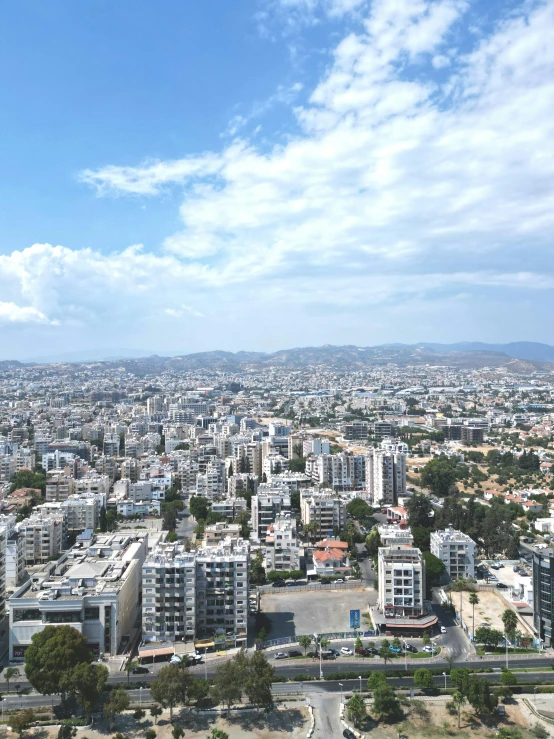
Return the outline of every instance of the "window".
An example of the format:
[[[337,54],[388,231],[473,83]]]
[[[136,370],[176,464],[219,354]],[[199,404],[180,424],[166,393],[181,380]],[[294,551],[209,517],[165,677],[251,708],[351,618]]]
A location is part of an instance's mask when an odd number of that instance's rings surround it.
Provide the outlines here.
[[[25,610],[19,609],[14,610],[13,621],[31,621],[36,620],[40,621],[42,617],[40,610],[36,609],[29,609]]]
[[[89,607],[85,609],[85,620],[99,620],[99,607]],[[148,602],[153,602],[153,599],[148,599]]]

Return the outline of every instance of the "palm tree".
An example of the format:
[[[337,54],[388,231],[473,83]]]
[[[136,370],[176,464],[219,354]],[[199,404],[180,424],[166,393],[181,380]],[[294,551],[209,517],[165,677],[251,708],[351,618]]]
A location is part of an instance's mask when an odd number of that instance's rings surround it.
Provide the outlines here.
[[[474,640],[475,630],[475,606],[479,604],[479,599],[476,593],[472,592],[469,596],[469,603],[472,607],[472,634]]]
[[[457,691],[453,694],[452,699],[457,709],[458,729],[460,729],[460,720],[461,710],[462,706],[466,703],[466,698],[461,692]]]
[[[511,609],[506,609],[502,615],[502,619],[504,626],[505,633],[507,638],[510,633],[513,639],[513,634],[517,628],[518,622],[517,614]]]
[[[137,666],[138,668],[138,662],[134,660],[128,660],[125,666],[125,670],[127,674],[128,684],[130,681],[130,674]]]
[[[4,677],[6,681],[7,685],[7,691],[9,694],[9,688],[10,680],[18,678],[20,676],[20,672],[18,668],[12,667],[8,667],[4,673]]]

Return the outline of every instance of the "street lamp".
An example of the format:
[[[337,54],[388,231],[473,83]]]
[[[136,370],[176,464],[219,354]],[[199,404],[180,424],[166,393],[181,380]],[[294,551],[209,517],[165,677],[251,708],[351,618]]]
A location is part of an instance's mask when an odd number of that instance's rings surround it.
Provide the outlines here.
[[[343,684],[341,683],[339,683],[339,685],[341,689],[341,705],[343,702]]]
[[[446,691],[447,683],[447,673],[445,672],[443,672],[445,686],[444,684],[444,687]]]
[[[139,701],[140,709],[142,706],[142,692],[143,688],[141,685],[139,688]]]
[[[362,676],[359,676],[360,684],[360,695],[362,691]]]

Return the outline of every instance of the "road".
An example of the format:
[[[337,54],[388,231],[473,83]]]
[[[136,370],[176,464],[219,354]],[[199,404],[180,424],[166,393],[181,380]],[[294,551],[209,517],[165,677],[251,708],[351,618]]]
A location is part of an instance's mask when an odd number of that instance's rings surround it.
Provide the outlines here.
[[[179,538],[191,538],[194,532],[196,525],[196,520],[190,514],[188,506],[186,506],[183,512],[178,517],[176,527],[176,532]]]

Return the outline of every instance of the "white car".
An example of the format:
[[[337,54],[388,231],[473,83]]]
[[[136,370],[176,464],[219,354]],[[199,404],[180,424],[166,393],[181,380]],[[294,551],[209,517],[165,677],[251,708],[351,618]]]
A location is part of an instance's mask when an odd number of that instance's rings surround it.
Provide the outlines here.
[[[441,624],[440,630],[441,634],[446,634],[447,632],[446,627],[442,625]]]
[[[181,658],[177,655],[174,654],[169,661],[171,665],[172,664],[177,664],[181,663]]]
[[[274,659],[276,660],[285,659],[289,656],[287,654],[282,652],[278,652],[275,656]]]
[[[345,581],[341,578],[335,580],[335,583],[342,583]]]
[[[352,649],[346,647],[342,647],[340,651],[341,651],[341,654],[348,655],[353,655],[353,653]]]
[[[423,651],[424,651],[430,654],[435,654],[438,652],[432,646],[428,645],[423,647]]]

